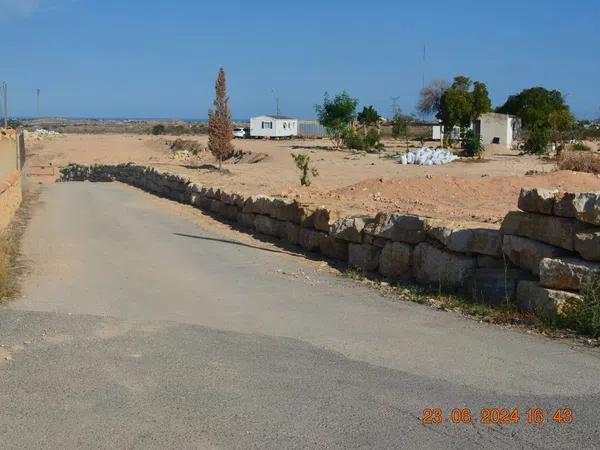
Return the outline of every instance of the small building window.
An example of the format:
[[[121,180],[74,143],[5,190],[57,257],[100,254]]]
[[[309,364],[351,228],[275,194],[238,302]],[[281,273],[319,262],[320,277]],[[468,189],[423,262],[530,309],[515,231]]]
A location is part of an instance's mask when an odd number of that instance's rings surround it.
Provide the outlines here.
[[[283,122],[283,128],[286,129],[287,127],[287,122]]]
[[[272,129],[272,122],[267,122],[263,121],[261,124],[261,128],[264,129]]]

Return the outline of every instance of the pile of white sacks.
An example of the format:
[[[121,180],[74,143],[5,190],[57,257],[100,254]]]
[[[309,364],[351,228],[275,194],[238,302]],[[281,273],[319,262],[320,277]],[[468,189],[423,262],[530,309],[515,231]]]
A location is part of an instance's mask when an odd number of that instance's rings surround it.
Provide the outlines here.
[[[34,135],[42,137],[47,136],[49,137],[60,136],[60,133],[56,132],[57,131],[48,130],[41,128],[40,129],[36,129],[33,133]]]
[[[401,156],[400,160],[402,164],[427,165],[438,165],[447,164],[459,158],[450,151],[445,149],[432,149],[427,147],[423,147],[409,152]]]

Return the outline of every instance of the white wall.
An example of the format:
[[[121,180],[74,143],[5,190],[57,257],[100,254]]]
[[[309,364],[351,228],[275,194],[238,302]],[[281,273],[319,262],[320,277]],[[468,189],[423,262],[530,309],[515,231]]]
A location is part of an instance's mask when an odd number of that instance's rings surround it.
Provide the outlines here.
[[[259,116],[251,118],[250,124],[250,135],[253,137],[289,137],[298,135],[298,123],[297,119],[278,119],[268,116]],[[262,126],[263,122],[268,123],[272,123],[272,128],[263,128]]]
[[[480,118],[481,127],[480,130],[482,141],[484,145],[492,144],[495,138],[499,139],[499,144],[504,146],[510,148],[520,132],[520,120],[509,115],[496,113],[485,113]]]

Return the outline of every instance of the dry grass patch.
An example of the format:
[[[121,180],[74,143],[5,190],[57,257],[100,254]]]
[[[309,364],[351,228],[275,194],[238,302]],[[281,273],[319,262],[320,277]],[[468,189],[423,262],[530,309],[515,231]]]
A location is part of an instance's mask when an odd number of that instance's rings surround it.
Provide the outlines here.
[[[5,234],[0,235],[0,303],[11,298],[15,295],[17,288],[16,277],[13,269],[15,260],[17,255],[17,245],[6,232]]]
[[[561,170],[568,170],[580,172],[584,172],[598,174],[600,173],[600,154],[589,151],[563,151],[557,158],[557,167]]]

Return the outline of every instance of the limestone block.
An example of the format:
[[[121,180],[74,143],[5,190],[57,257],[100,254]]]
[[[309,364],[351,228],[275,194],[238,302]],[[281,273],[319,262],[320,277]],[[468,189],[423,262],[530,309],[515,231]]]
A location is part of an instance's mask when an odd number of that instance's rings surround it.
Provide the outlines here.
[[[518,285],[516,298],[517,304],[520,310],[546,316],[562,315],[569,306],[574,302],[582,300],[578,295],[570,292],[549,289],[542,287],[534,281],[521,281]]]
[[[580,231],[585,227],[580,223],[571,219],[545,215],[519,212],[510,212],[505,218],[502,225],[501,230],[503,234],[522,236],[544,242],[570,251],[574,251],[574,240],[576,232]]]
[[[300,226],[294,223],[290,222],[286,222],[285,227],[285,240],[291,244],[296,245],[300,242],[299,241]]]
[[[422,283],[438,285],[444,288],[454,289],[460,286],[469,280],[475,270],[476,264],[475,258],[442,250],[428,243],[422,243],[416,246],[414,253],[413,274],[418,281]]]
[[[584,259],[592,261],[600,261],[600,230],[596,229],[588,229],[576,234],[575,239],[575,249]]]
[[[329,232],[332,225],[338,220],[339,216],[339,212],[335,210],[327,208],[328,207],[321,206],[314,211],[313,218],[313,225],[315,229],[326,232]]]
[[[555,202],[555,196],[560,191],[556,190],[541,189],[535,188],[533,189],[522,189],[518,201],[518,208],[522,211],[541,214],[552,215],[553,213]]]
[[[373,222],[364,227],[364,233],[372,236],[391,240],[395,242],[403,242],[411,244],[416,244],[425,240],[427,236],[426,230],[427,228],[427,219],[423,217],[412,215],[406,215],[395,213],[379,213]]]
[[[247,213],[251,213],[264,215],[268,215],[272,210],[272,203],[275,199],[273,197],[262,195],[250,195],[247,199],[244,205],[243,212]]]
[[[540,267],[539,271],[540,277],[540,285],[547,288],[563,290],[580,290],[582,284],[587,277],[592,274],[600,274],[600,263],[595,263],[573,258],[544,258],[540,263]]]
[[[373,272],[378,269],[380,256],[382,249],[368,244],[359,244],[349,243],[349,256],[348,260],[349,266],[354,267],[366,272]]]
[[[302,247],[309,251],[316,251],[320,249],[321,240],[325,239],[328,236],[322,232],[316,231],[306,228],[301,228],[299,232],[298,240],[298,244]]]
[[[569,218],[576,218],[576,212],[574,204],[574,201],[577,195],[573,193],[566,193],[562,192],[558,194],[557,193],[554,207],[553,214],[557,216]]]
[[[240,212],[237,216],[237,222],[243,226],[243,227],[253,229],[255,228],[255,221],[257,216],[254,214],[250,213],[246,213]]]
[[[348,243],[331,236],[327,236],[320,240],[320,251],[326,256],[333,259],[344,261],[348,261]]]
[[[518,236],[509,235],[505,235],[503,242],[503,252],[513,264],[536,275],[539,275],[539,266],[542,259],[555,257],[566,256],[567,252],[559,248],[555,247],[530,239]]]
[[[260,233],[271,236],[278,237],[282,234],[281,228],[286,224],[270,217],[262,215],[257,215],[255,219],[255,229]]]
[[[482,224],[468,223],[456,223],[435,219],[429,219],[427,229],[428,236],[437,240],[450,250],[455,252],[464,253],[475,253],[497,257],[501,256],[502,236],[498,229],[491,226],[486,228]]]
[[[369,223],[371,219],[364,217],[353,217],[351,218],[343,218],[336,221],[331,228],[330,235],[339,239],[355,243],[362,243],[362,233],[365,226]]]
[[[381,252],[379,263],[379,271],[384,277],[394,278],[410,274],[412,270],[414,247],[409,244],[397,242],[388,242]]]
[[[576,196],[573,202],[573,205],[576,212],[576,217],[579,221],[595,225],[600,225],[600,192],[598,193],[582,193]]]

